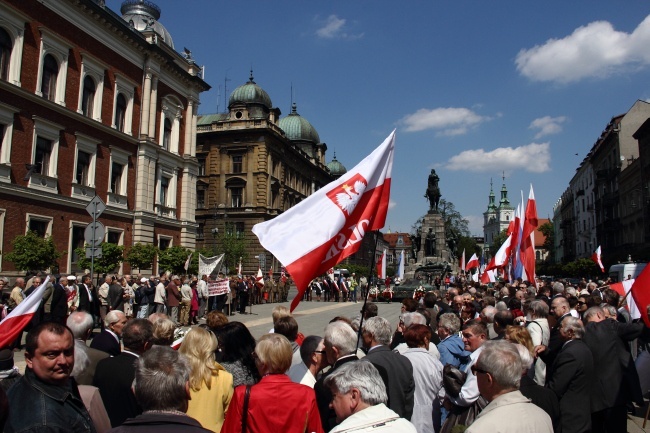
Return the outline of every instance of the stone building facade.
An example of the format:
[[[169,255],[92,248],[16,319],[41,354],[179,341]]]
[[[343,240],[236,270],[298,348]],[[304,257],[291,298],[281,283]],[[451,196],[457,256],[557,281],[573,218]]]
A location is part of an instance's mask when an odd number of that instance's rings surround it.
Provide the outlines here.
[[[40,1],[36,0],[7,0],[0,3],[0,42],[1,46],[0,79],[0,243],[2,252],[10,252],[12,239],[31,230],[43,236],[52,236],[58,250],[68,252],[59,261],[58,272],[80,272],[73,249],[84,244],[84,229],[91,219],[84,208],[96,194],[108,205],[100,220],[107,227],[105,240],[128,247],[137,242],[154,243],[164,248],[175,244],[194,248],[196,228],[194,218],[196,182],[199,166],[195,157],[197,108],[200,93],[209,89],[193,59],[176,52],[170,35],[158,21],[161,10],[150,1],[128,0],[122,3],[121,16],[107,8],[103,1],[83,0]],[[15,273],[12,263],[2,261],[0,267],[4,273]]]

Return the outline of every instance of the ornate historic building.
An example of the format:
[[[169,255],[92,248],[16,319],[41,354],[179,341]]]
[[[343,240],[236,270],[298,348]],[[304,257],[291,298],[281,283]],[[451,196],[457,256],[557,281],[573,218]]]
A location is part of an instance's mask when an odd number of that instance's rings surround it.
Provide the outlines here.
[[[268,252],[264,250],[251,230],[254,224],[271,219],[292,207],[314,192],[334,180],[325,163],[326,144],[322,143],[314,127],[303,117],[298,114],[296,104],[292,106],[290,114],[282,119],[280,109],[274,107],[268,94],[254,82],[252,72],[249,81],[235,89],[230,96],[227,113],[212,114],[200,116],[198,123],[197,156],[199,163],[199,179],[196,190],[197,198],[196,220],[198,225],[197,242],[199,247],[220,249],[216,234],[220,231],[230,231],[244,238],[247,245],[247,257],[243,263],[243,273],[254,273],[264,256],[265,269],[279,270],[280,264]],[[225,263],[232,269],[235,263]]]
[[[498,206],[495,201],[495,195],[491,184],[488,207],[486,212],[484,212],[484,240],[486,257],[491,257],[495,252],[489,250],[495,237],[504,230],[507,229],[510,222],[514,216],[514,209],[510,204],[507,194],[508,194],[504,179],[501,191],[501,197]]]
[[[197,108],[200,93],[209,89],[191,55],[176,52],[170,35],[158,21],[161,10],[148,0],[128,0],[122,3],[121,16],[110,10],[99,0],[5,0],[0,5],[0,139],[0,242],[2,252],[10,252],[14,236],[31,231],[53,238],[58,250],[69,252],[59,260],[59,272],[79,272],[74,248],[84,245],[84,229],[91,219],[85,209],[95,194],[108,205],[100,220],[106,227],[106,241],[128,246],[136,242],[154,243],[163,248],[173,245],[195,247],[196,226],[194,217],[196,184],[199,166],[195,157]],[[11,263],[5,261],[0,264],[2,272],[16,272]]]

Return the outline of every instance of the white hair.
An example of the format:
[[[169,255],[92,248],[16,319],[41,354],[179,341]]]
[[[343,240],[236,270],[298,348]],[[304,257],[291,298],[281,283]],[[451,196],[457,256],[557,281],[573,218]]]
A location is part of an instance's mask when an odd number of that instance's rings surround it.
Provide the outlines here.
[[[388,399],[385,385],[376,367],[369,362],[361,360],[356,362],[350,362],[343,365],[327,376],[324,383],[329,388],[343,394],[347,393],[353,388],[358,389],[361,395],[360,398],[363,402],[373,406],[381,403],[387,404]]]
[[[330,323],[326,328],[324,334],[324,340],[339,351],[339,356],[343,356],[355,353],[357,348],[357,336],[351,326],[344,322],[340,321]]]

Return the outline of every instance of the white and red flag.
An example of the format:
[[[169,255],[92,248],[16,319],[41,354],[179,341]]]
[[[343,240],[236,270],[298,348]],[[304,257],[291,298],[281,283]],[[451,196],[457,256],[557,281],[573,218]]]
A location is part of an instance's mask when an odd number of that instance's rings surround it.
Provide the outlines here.
[[[0,348],[7,347],[17,338],[20,333],[27,325],[37,311],[44,294],[49,278],[44,278],[43,283],[27,297],[0,322]]]
[[[522,234],[520,248],[520,258],[525,274],[526,280],[530,282],[535,282],[535,262],[536,258],[535,251],[534,233],[539,224],[537,214],[536,203],[532,183],[530,187],[529,197],[526,206],[524,217]]]
[[[601,246],[599,245],[592,255],[591,258],[600,268],[603,273],[605,272],[604,265],[603,267],[602,261],[601,250]]]
[[[479,266],[479,260],[476,254],[477,253],[474,253],[469,260],[465,266],[465,269],[468,270]]]
[[[495,276],[496,270],[487,270],[480,276],[480,280],[483,284],[487,284],[491,282],[495,282],[496,280]]]
[[[465,249],[463,249],[463,250],[460,261],[460,266],[462,272],[466,271],[465,262]]]
[[[512,235],[509,235],[497,252],[492,258],[484,271],[487,271],[500,268],[504,268],[507,264],[509,259],[509,255],[511,250]]]
[[[389,202],[392,166],[394,153],[395,131],[393,131],[378,148],[340,178],[320,189],[297,205],[271,220],[254,225],[253,231],[264,248],[271,252],[287,269],[296,283],[298,294],[292,301],[291,312],[295,309],[310,281],[357,251],[365,234],[370,231],[378,230],[384,227]]]
[[[255,283],[259,288],[261,288],[265,285],[264,283],[263,274],[261,268],[258,268],[258,272],[255,279],[256,280]]]
[[[387,278],[386,277],[386,250],[384,250],[382,254],[379,258],[376,264],[376,267],[378,278],[383,279]]]
[[[646,266],[639,276],[635,279],[631,289],[631,294],[638,310],[647,327],[650,327],[650,319],[648,316],[646,307],[650,304],[650,266]]]

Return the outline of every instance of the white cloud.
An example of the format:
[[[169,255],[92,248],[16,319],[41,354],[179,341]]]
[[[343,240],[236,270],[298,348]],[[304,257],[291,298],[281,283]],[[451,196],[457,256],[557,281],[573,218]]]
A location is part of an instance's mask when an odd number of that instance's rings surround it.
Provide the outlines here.
[[[319,28],[316,32],[317,36],[324,39],[357,39],[363,37],[363,33],[357,34],[351,34],[346,31],[346,19],[340,18],[335,15],[330,15],[325,21],[322,27]]]
[[[420,109],[412,114],[406,116],[399,121],[404,124],[406,132],[416,132],[430,129],[437,130],[437,135],[448,136],[453,136],[465,134],[472,128],[476,127],[482,123],[490,120],[490,117],[482,116],[467,108],[460,108],[448,107],[450,108]]]
[[[448,160],[444,167],[450,170],[457,171],[463,170],[474,172],[483,172],[494,171],[495,169],[508,171],[511,170],[523,170],[535,173],[542,173],[550,170],[550,144],[547,142],[543,143],[533,143],[515,148],[509,147],[498,148],[491,151],[486,151],[482,149],[468,150],[452,157]]]
[[[518,53],[515,61],[517,69],[521,74],[535,81],[550,81],[562,83],[568,83],[587,78],[602,78],[616,73],[650,64],[650,52],[647,48],[650,43],[650,16],[647,16],[632,33],[616,31],[608,21],[597,21],[578,28],[572,34],[560,39],[549,39],[545,44],[522,50]]]
[[[553,117],[547,116],[535,119],[530,125],[528,129],[537,129],[540,131],[535,135],[535,139],[537,139],[547,135],[555,134],[559,133],[563,130],[561,125],[568,119],[564,116]]]
[[[395,208],[394,207],[398,204],[395,201],[391,200],[389,200],[388,210],[389,209]]]

